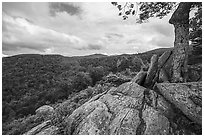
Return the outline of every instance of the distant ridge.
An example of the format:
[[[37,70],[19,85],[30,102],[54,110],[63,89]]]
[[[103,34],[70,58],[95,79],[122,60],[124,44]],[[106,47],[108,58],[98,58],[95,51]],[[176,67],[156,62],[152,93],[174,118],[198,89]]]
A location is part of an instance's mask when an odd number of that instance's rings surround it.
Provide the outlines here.
[[[80,56],[78,57],[89,58],[96,58],[107,57],[107,55],[101,54],[90,54],[92,55]]]
[[[41,56],[43,56],[64,57],[79,59],[84,58],[97,58],[108,57],[109,55],[99,54],[94,54],[82,56],[66,56],[58,54],[16,54],[18,55],[7,56],[3,56],[3,58],[12,57],[23,57],[27,56],[28,57],[33,57],[31,56],[35,57],[43,55]],[[168,50],[172,50],[174,48],[160,48],[156,49],[140,53],[136,53],[139,55],[140,54],[156,54],[162,52],[164,52]],[[110,55],[111,56],[124,56],[135,55],[133,54],[129,54],[123,53],[125,54],[115,55]]]

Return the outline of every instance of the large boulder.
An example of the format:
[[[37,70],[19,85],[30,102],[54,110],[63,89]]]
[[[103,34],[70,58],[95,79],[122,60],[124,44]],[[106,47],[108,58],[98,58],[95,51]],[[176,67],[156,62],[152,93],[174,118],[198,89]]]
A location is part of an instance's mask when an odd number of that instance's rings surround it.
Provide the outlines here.
[[[156,84],[155,91],[143,87],[139,85],[133,81],[122,84],[118,88],[114,87],[104,92],[93,97],[88,101],[78,108],[70,115],[65,118],[64,124],[66,129],[64,134],[73,135],[166,135],[170,134],[174,135],[181,134],[201,134],[201,127],[200,123],[195,119],[197,118],[201,121],[200,116],[196,116],[196,118],[192,118],[192,111],[184,111],[183,107],[179,107],[184,103],[181,101],[174,104],[165,94],[158,89],[159,84]],[[199,97],[197,97],[202,95],[198,90],[200,85],[186,83],[182,85],[188,85],[193,90],[188,98],[198,106],[196,110],[200,111],[201,102]],[[181,94],[176,92],[172,94],[178,94],[177,97]],[[175,84],[174,87],[178,87]],[[191,119],[187,118],[190,116]]]
[[[134,82],[128,82],[123,84],[117,88],[113,88],[110,90],[94,97],[90,100],[74,111],[71,115],[67,117],[65,121],[66,125],[66,130],[65,134],[84,135],[121,135],[152,134],[169,134],[169,123],[167,118],[163,114],[158,111],[154,105],[156,101],[152,101],[150,91]],[[156,94],[156,92],[153,93]]]
[[[50,115],[54,113],[54,108],[48,105],[44,105],[40,107],[35,111],[37,115],[44,115],[45,116]]]
[[[194,122],[201,125],[202,123],[202,101],[202,82],[192,82],[190,83],[160,83],[156,84],[155,88],[169,101],[173,104],[179,109],[190,119]]]

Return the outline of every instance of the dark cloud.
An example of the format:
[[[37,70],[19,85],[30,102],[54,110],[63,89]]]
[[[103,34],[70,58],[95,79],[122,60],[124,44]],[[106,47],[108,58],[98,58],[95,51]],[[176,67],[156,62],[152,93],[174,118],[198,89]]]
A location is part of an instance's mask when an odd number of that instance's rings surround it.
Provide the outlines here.
[[[49,3],[50,14],[51,16],[55,16],[56,14],[57,13],[62,12],[66,12],[71,15],[79,15],[82,11],[82,9],[80,7],[76,6],[71,3],[66,2],[68,3],[56,2],[51,2],[53,3]]]
[[[103,48],[103,46],[98,44],[89,44],[87,48],[91,50],[99,50]]]
[[[122,34],[112,33],[106,33],[105,36],[106,37],[109,39],[119,38],[123,38],[124,36]]]
[[[89,45],[85,47],[85,46],[81,48],[76,48],[79,50],[100,50],[105,48],[101,45],[99,44],[87,44]]]
[[[47,47],[41,44],[29,43],[30,44],[26,43],[22,43],[24,42],[20,43],[21,42],[16,43],[10,43],[2,42],[2,51],[15,51],[26,48],[26,49],[30,49],[38,51],[43,52]]]
[[[127,43],[128,44],[142,43],[141,42],[141,41],[137,39],[130,39],[132,40],[128,40]]]

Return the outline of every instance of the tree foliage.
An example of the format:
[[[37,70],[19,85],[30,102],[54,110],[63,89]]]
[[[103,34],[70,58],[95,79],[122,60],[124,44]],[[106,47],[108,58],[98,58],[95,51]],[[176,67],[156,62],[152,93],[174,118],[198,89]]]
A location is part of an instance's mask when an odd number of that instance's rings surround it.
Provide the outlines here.
[[[195,10],[194,16],[190,19],[190,36],[189,36],[191,41],[194,43],[196,43],[201,45],[202,43],[202,4],[201,2],[199,3],[195,3],[195,4],[192,9],[196,9]]]
[[[147,22],[149,18],[154,17],[158,17],[159,19],[163,19],[162,18],[170,13],[175,10],[179,3],[173,2],[134,2],[136,3],[130,2],[126,2],[125,4],[121,4],[117,2],[112,2],[112,5],[116,6],[118,8],[119,12],[119,16],[122,16],[123,20],[125,20],[129,17],[127,16],[136,16],[136,23],[142,23]],[[190,41],[195,42],[201,44],[202,40],[202,3],[200,2],[193,2],[191,6],[191,10],[194,10],[195,15],[191,18],[189,22],[190,26],[189,37],[190,35]]]
[[[90,77],[91,77],[93,81],[93,85],[95,85],[97,81],[101,80],[105,73],[104,68],[103,66],[92,67],[90,64],[88,67],[88,72],[90,73]]]
[[[118,3],[119,2],[112,2],[112,3],[115,7],[116,5],[119,10],[119,16],[122,16],[124,20],[127,19],[129,15],[133,15],[137,16],[138,15],[140,17],[136,18],[136,20],[137,23],[142,23],[151,17],[159,17],[160,19],[162,18],[171,12],[172,9],[175,8],[176,4],[175,2],[137,2],[133,3],[131,2],[127,2],[123,5]]]

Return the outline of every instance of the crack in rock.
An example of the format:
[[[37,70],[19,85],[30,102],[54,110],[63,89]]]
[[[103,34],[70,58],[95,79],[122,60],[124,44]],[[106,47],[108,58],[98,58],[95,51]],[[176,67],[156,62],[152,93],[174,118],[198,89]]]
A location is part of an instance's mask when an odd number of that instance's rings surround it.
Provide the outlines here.
[[[145,89],[144,91],[144,95],[142,101],[142,106],[139,110],[140,125],[138,127],[136,131],[136,135],[143,135],[146,128],[146,124],[143,118],[142,114],[145,106],[146,100],[146,95],[149,91],[151,89]]]

